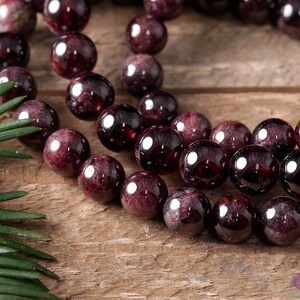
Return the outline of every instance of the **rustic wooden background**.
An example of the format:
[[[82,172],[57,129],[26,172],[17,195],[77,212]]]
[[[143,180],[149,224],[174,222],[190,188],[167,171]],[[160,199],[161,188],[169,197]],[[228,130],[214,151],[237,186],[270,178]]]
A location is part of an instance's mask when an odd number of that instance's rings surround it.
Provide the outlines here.
[[[27,227],[50,232],[54,240],[48,243],[41,243],[40,247],[56,256],[57,262],[46,264],[61,276],[61,282],[50,282],[51,289],[64,299],[255,299],[291,299],[300,297],[300,291],[292,284],[292,280],[300,271],[300,242],[288,247],[272,246],[254,237],[242,245],[229,245],[214,239],[206,232],[194,239],[187,239],[169,231],[160,220],[142,221],[127,214],[116,204],[102,205],[84,197],[78,189],[75,179],[63,178],[48,170],[43,163],[41,153],[33,152],[34,159],[29,161],[1,160],[1,190],[19,189],[29,191],[30,195],[23,199],[6,205],[10,207],[45,212],[50,218],[46,221],[28,223]],[[259,27],[240,24],[229,16],[211,18],[187,9],[179,19],[168,23],[169,41],[164,51],[158,56],[165,69],[165,81],[164,88],[174,93],[179,99],[182,111],[193,109],[206,115],[214,125],[225,119],[240,120],[253,129],[256,124],[266,118],[277,116],[288,121],[294,126],[300,118],[300,43],[280,33],[270,26]],[[103,1],[94,7],[91,20],[84,32],[94,40],[99,51],[99,60],[95,71],[108,77],[117,89],[117,103],[125,102],[136,105],[137,101],[121,89],[118,78],[121,63],[129,54],[124,39],[124,28],[131,18],[142,12],[142,8],[114,6],[108,1]],[[31,39],[32,55],[29,67],[36,78],[39,88],[38,98],[49,103],[59,112],[62,126],[77,129],[87,136],[91,144],[93,153],[109,153],[96,138],[95,124],[76,120],[67,110],[64,101],[64,94],[68,81],[56,76],[49,65],[48,54],[55,37],[46,29],[40,17],[38,29]],[[132,154],[114,154],[124,165],[127,175],[139,169]],[[233,189],[229,182],[221,188],[207,194],[213,203],[223,194]],[[183,184],[177,173],[165,178],[171,191]],[[274,191],[253,200],[259,205],[272,196],[284,193],[279,186]],[[32,153],[29,149],[14,141],[5,144]]]

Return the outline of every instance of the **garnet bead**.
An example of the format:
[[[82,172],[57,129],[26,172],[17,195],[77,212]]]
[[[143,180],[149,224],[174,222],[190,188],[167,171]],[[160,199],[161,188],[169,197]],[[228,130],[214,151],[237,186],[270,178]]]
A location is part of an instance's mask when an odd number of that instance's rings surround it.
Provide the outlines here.
[[[86,25],[89,19],[90,15],[90,6],[86,0],[46,0],[44,6],[44,16],[45,22],[51,31],[59,34],[72,31],[81,31]]]
[[[257,24],[262,24],[267,22],[270,21],[270,11],[271,7],[270,4],[270,0],[239,0],[239,12],[242,18],[247,22]]]
[[[54,109],[49,105],[41,101],[35,100],[31,100],[25,102],[19,106],[15,111],[12,117],[13,119],[18,120],[28,119],[29,118],[35,120],[29,125],[34,126],[41,128],[41,131],[24,137],[18,139],[23,143],[28,146],[35,148],[43,148],[46,141],[49,136],[55,131],[59,129],[59,121],[58,116]]]
[[[65,34],[61,36],[54,42],[51,53],[50,58],[52,66],[56,73],[63,77],[70,79],[83,73],[92,71],[97,61],[97,51],[95,46],[93,42],[86,36],[80,33],[71,32]]]
[[[295,129],[294,134],[295,132],[295,140],[296,144],[298,147],[299,149],[300,147],[300,121],[299,121],[296,126]]]
[[[228,159],[226,154],[223,150],[220,145],[214,142],[210,141],[202,140],[204,141],[198,141],[191,144],[184,150],[180,158],[180,174],[186,184],[187,184],[201,190],[209,190],[214,189],[218,187],[224,183],[228,176]]]
[[[123,64],[121,72],[121,82],[124,88],[128,89],[130,93],[136,96],[143,96],[145,93],[154,89],[159,89],[162,85],[164,76],[163,69],[160,63],[153,56],[146,54],[138,54],[128,57],[127,59]]]
[[[267,239],[273,243],[277,245],[287,245],[292,243],[296,241],[300,236],[300,204],[291,198],[287,197],[279,196],[271,199],[265,203],[261,210],[260,217],[260,222],[261,228]]]
[[[163,179],[153,173],[141,171],[133,174],[128,177],[124,182],[121,188],[121,202],[125,210],[129,213],[141,218],[145,219],[149,219],[157,216],[161,214],[163,205],[168,195],[167,187]]]
[[[271,153],[268,149],[262,146],[256,145],[250,145],[242,148],[235,153],[232,157],[230,163],[230,177],[233,184],[243,193],[256,195],[264,193],[271,189],[273,187],[277,180],[279,172],[279,165],[278,161]]]
[[[220,15],[226,12],[228,8],[228,0],[196,0],[195,3],[196,6],[200,11],[210,15]]]
[[[151,171],[157,174],[164,175],[169,174],[177,170],[180,156],[182,152],[183,146],[179,135],[176,130],[166,126],[152,126],[141,133],[138,138],[136,143],[135,152],[135,156],[139,165],[147,171]]]
[[[74,130],[70,129],[60,129],[49,136],[47,140],[44,148],[43,153],[44,160],[47,166],[53,171],[61,175],[66,176],[77,176],[84,161],[89,157],[90,153],[90,148],[88,140],[80,133]]]
[[[110,106],[114,103],[115,95],[113,87],[111,83],[104,77],[98,74],[94,73],[86,73],[72,79],[68,85],[66,99],[66,103],[71,113],[80,119],[90,121],[98,120],[97,119],[102,111],[106,108]]]
[[[180,188],[169,195],[164,205],[163,212],[164,220],[168,228],[181,234],[188,237],[191,237],[201,233],[203,231],[209,220],[210,215],[211,211],[211,207],[210,203],[206,197],[203,193],[193,188],[189,187]]]
[[[257,210],[254,204],[246,197],[242,195],[234,195],[228,194],[216,202],[212,210],[212,225],[218,237],[225,241],[229,243],[240,243],[246,241],[251,235],[255,228],[257,224],[258,214]]]
[[[82,166],[81,171],[78,177],[78,182],[79,186],[85,195],[101,203],[106,203],[111,201],[115,199],[119,196],[121,186],[124,181],[125,177],[125,173],[123,168],[119,161],[110,156],[106,155],[97,155],[99,156],[94,156],[85,161]]]

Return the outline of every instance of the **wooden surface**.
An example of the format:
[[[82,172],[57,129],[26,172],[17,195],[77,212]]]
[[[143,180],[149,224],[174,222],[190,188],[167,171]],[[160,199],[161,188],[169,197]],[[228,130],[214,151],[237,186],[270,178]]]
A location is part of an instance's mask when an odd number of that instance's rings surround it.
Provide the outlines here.
[[[142,221],[128,215],[117,204],[101,205],[84,197],[79,190],[74,179],[63,178],[48,170],[44,164],[40,153],[34,152],[34,160],[13,162],[1,159],[1,190],[21,189],[31,192],[27,198],[5,206],[45,212],[50,218],[46,222],[28,223],[27,227],[49,232],[54,240],[48,243],[41,243],[40,247],[56,256],[57,262],[47,265],[62,277],[61,282],[50,282],[51,289],[64,299],[291,299],[300,298],[300,292],[292,283],[292,278],[300,272],[300,241],[289,247],[270,246],[254,237],[242,245],[229,245],[215,240],[206,232],[194,239],[187,239],[169,231],[160,220]],[[168,45],[159,58],[165,69],[165,88],[175,93],[180,102],[182,111],[191,109],[202,113],[208,117],[214,125],[225,119],[240,120],[253,129],[256,124],[266,118],[274,116],[285,119],[295,126],[300,117],[300,87],[299,83],[300,61],[300,42],[291,39],[268,26],[262,27],[240,25],[229,16],[218,18],[209,18],[187,10],[180,18],[167,24],[170,35]],[[82,131],[90,141],[93,154],[110,153],[122,162],[128,175],[139,169],[132,154],[113,154],[102,147],[95,134],[95,124],[76,120],[65,107],[64,94],[67,82],[54,74],[48,62],[48,55],[51,44],[55,38],[40,21],[36,34],[31,38],[32,56],[29,67],[36,77],[40,91],[39,98],[49,103],[59,112],[62,127],[69,127]],[[136,100],[129,96],[121,88],[118,80],[120,65],[129,53],[124,42],[123,31],[130,18],[142,12],[141,8],[121,8],[104,1],[93,9],[93,16],[85,32],[96,42],[100,58],[95,71],[107,76],[117,89],[117,103],[127,102],[136,105]],[[228,181],[222,188],[207,194],[213,204],[221,194],[234,190]],[[172,191],[183,184],[177,173],[164,178]],[[272,196],[285,193],[277,186],[274,191],[253,200],[259,205]],[[29,149],[14,141],[5,144],[32,153]]]

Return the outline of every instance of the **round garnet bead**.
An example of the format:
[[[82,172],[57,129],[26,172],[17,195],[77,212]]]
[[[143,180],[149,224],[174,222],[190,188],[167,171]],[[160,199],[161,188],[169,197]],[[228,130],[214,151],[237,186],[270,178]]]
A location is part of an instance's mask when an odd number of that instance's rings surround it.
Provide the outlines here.
[[[168,228],[181,234],[185,236],[190,237],[200,234],[204,229],[208,223],[211,211],[211,206],[209,201],[205,195],[201,192],[193,188],[189,187],[184,187],[178,189],[171,194],[169,196],[164,204],[163,213],[164,220]]]
[[[226,12],[228,8],[228,0],[196,0],[195,3],[196,6],[201,12],[212,15],[220,15]]]
[[[45,0],[30,0],[27,2],[31,2],[33,6],[37,12],[43,12],[44,10],[44,6]]]
[[[143,219],[149,219],[157,216],[161,214],[163,205],[168,195],[167,187],[163,179],[156,175],[149,172],[141,171],[133,174],[128,177],[124,182],[121,188],[121,202],[125,210],[129,213]]]
[[[78,177],[78,182],[79,186],[85,195],[101,203],[106,203],[118,198],[121,186],[124,181],[125,177],[125,172],[122,166],[119,161],[110,156],[106,155],[98,155],[90,158],[83,163],[80,173]]]
[[[35,148],[43,148],[46,141],[49,136],[54,132],[59,129],[59,119],[57,114],[55,110],[49,105],[44,102],[36,100],[31,100],[25,102],[18,106],[13,115],[12,118],[16,120],[21,120],[29,118],[35,120],[29,125],[41,128],[39,132],[23,137],[19,138],[22,143],[28,146]]]
[[[296,144],[298,147],[299,149],[300,147],[300,121],[299,121],[296,126],[295,129],[295,140]]]
[[[70,129],[59,129],[49,136],[46,142],[44,147],[43,154],[44,160],[47,166],[53,171],[61,175],[66,176],[76,176],[79,174],[80,168],[84,161],[89,157],[90,153],[90,148],[88,140],[80,133],[74,130]]]
[[[221,145],[221,146],[229,157],[230,157],[239,149],[249,144],[251,140],[251,133],[249,129],[243,124],[239,122],[235,121],[224,121],[219,124],[215,127],[213,129],[210,135],[210,140],[214,141]]]
[[[81,31],[86,25],[89,19],[90,15],[90,6],[86,0],[46,0],[44,6],[44,18],[45,22],[51,31],[59,34],[72,31]]]
[[[162,85],[164,76],[163,69],[160,63],[153,56],[146,54],[138,54],[129,57],[124,63],[122,67],[121,74],[121,82],[124,88],[128,89],[131,94],[138,96],[142,96],[149,91],[155,89],[159,89]]]
[[[180,156],[182,151],[183,147],[180,137],[177,131],[167,126],[152,126],[141,133],[138,138],[136,143],[135,152],[135,156],[139,165],[147,171],[151,171],[157,174],[164,175],[169,174],[177,170]]]
[[[246,197],[242,195],[234,195],[228,194],[216,202],[212,210],[212,225],[217,236],[223,240],[229,243],[240,243],[246,241],[251,235],[255,228],[257,224],[258,218],[258,213],[256,208],[254,204]]]
[[[60,36],[54,43],[51,51],[50,60],[53,68],[57,74],[63,77],[70,79],[83,73],[92,71],[97,61],[97,51],[95,46],[93,42],[86,36],[80,33],[76,32],[71,32]]]
[[[164,91],[158,90],[154,90],[144,95],[140,101],[138,105],[138,111],[141,113],[145,127],[149,127],[155,125],[170,125],[172,120],[177,114],[178,107],[178,103],[175,97],[169,93]]]
[[[296,201],[291,198],[282,196],[278,196],[271,199],[267,202],[264,205],[261,209],[260,218],[260,222],[261,228],[264,234],[268,240],[277,245],[287,245],[292,243],[296,241],[300,236],[300,204]]]
[[[228,159],[226,154],[223,150],[220,145],[212,141],[202,140],[203,141],[198,141],[191,144],[184,150],[180,158],[180,164],[179,162],[181,176],[185,182],[187,184],[201,190],[209,190],[214,189],[218,187],[224,183],[228,176]]]
[[[240,16],[247,22],[257,24],[262,24],[267,22],[270,21],[270,11],[271,7],[270,4],[271,0],[239,0],[239,8],[238,6]]]
[[[279,164],[278,160],[274,157],[268,149],[262,146],[256,145],[250,145],[242,148],[235,153],[232,157],[230,163],[230,178],[233,183],[242,193],[255,195],[265,193],[273,187],[277,180],[279,172]]]
[[[77,76],[71,80],[67,88],[66,103],[71,113],[80,119],[90,121],[98,120],[97,119],[102,111],[106,108],[110,106],[114,103],[115,93],[112,84],[104,77],[98,74],[94,73],[87,73]]]

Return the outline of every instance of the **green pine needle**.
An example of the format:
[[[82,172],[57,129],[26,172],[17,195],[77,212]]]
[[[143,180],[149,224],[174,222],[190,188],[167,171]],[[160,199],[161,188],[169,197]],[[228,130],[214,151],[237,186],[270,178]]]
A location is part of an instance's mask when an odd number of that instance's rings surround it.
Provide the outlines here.
[[[16,138],[25,136],[31,134],[35,133],[41,130],[40,128],[32,126],[28,126],[28,127],[12,129],[4,132],[0,132],[0,142]]]
[[[6,192],[0,193],[0,202],[1,202],[17,199],[25,196],[28,195],[28,192],[20,191],[16,191],[12,192]]]
[[[15,86],[15,82],[9,81],[10,82],[1,83],[0,86],[0,96],[4,95],[5,94]]]
[[[32,300],[32,298],[25,297],[12,295],[2,294],[0,294],[0,300]]]
[[[0,255],[3,255],[4,254],[16,252],[16,250],[9,247],[3,246],[0,245]]]
[[[28,279],[41,279],[42,275],[41,273],[30,271],[16,270],[0,268],[0,276],[9,277],[9,278]]]
[[[51,237],[47,234],[35,232],[27,230],[21,229],[14,227],[3,225],[0,224],[0,234],[10,235],[20,237],[28,238],[32,239],[51,240]]]
[[[11,221],[35,219],[47,219],[47,217],[45,214],[39,213],[26,212],[10,210],[2,209],[0,209],[0,221]]]
[[[11,158],[26,159],[31,159],[32,157],[31,155],[21,152],[7,149],[1,148],[0,149],[0,156],[3,157]]]
[[[31,280],[23,280],[10,278],[4,277],[0,277],[0,283],[1,285],[18,286],[26,287],[32,289],[38,289],[44,291],[48,291],[48,289],[47,288],[43,286],[38,284]]]
[[[2,123],[0,125],[0,132],[1,132],[5,131],[22,127],[31,123],[35,120],[32,119],[25,119],[21,120],[13,120],[8,122]]]
[[[25,96],[20,96],[22,97],[17,97],[0,105],[0,115],[1,115],[6,112],[22,103],[22,101],[27,97]],[[1,89],[1,84],[0,87]]]

